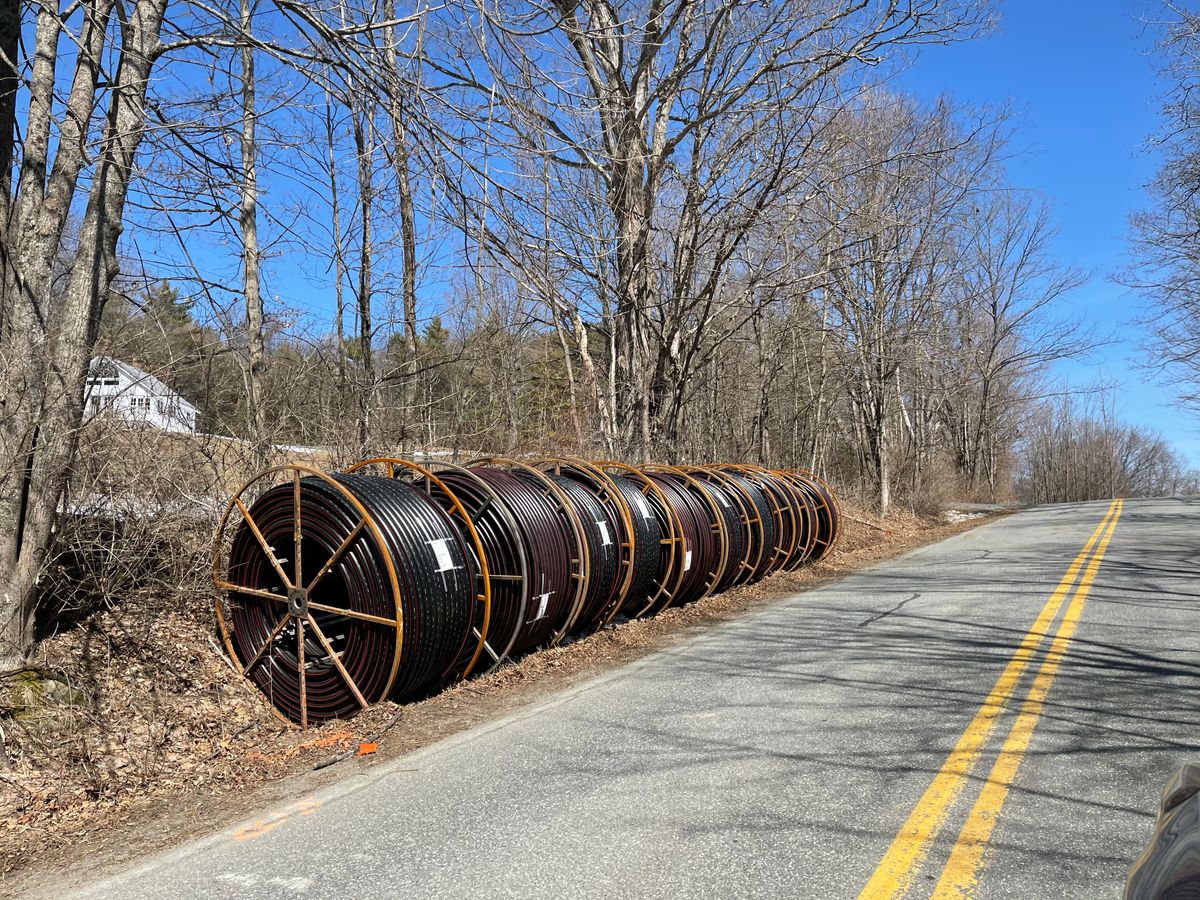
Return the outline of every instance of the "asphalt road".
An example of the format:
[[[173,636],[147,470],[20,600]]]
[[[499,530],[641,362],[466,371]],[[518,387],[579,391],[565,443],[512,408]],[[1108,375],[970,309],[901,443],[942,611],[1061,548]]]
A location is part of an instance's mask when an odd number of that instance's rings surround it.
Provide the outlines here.
[[[1050,507],[1022,512],[765,609],[577,688],[537,708],[451,739],[215,836],[190,844],[84,890],[85,897],[756,897],[953,896],[967,890],[982,898],[1119,897],[1127,869],[1151,834],[1159,789],[1181,760],[1200,757],[1200,500],[1128,501],[1106,519],[1107,503]]]

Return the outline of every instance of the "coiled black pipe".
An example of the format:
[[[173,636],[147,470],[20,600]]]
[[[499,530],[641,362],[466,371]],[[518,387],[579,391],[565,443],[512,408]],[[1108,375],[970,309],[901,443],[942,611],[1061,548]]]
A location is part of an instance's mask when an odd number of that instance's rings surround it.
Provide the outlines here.
[[[798,538],[794,551],[781,567],[785,570],[793,571],[810,562],[816,548],[817,530],[817,503],[814,495],[806,484],[791,474],[783,471],[772,471],[771,475],[786,487],[793,497],[794,515],[798,530]]]
[[[400,580],[406,637],[397,678],[391,692],[393,699],[407,699],[445,678],[461,656],[469,639],[478,570],[458,524],[423,492],[385,477],[361,475],[342,475],[334,477],[350,489],[369,511],[391,547]]]
[[[750,467],[754,476],[771,490],[779,507],[781,519],[784,524],[779,539],[780,554],[776,564],[776,570],[792,569],[805,554],[809,523],[807,506],[792,482],[779,473],[758,467]]]
[[[767,470],[756,467],[742,467],[749,478],[761,487],[768,498],[774,517],[776,529],[774,553],[770,562],[769,573],[780,570],[795,550],[799,536],[795,521],[791,495],[778,480],[771,476]]]
[[[735,532],[733,539],[740,554],[740,528],[733,510],[724,506],[721,501],[726,499],[718,494],[718,485],[697,480],[684,473],[684,482],[699,499],[708,522],[710,535],[714,537],[714,557],[708,567],[706,581],[706,590],[703,596],[720,589],[720,582],[729,569],[734,556],[731,550],[731,537],[729,533],[731,526]]]
[[[663,543],[664,532],[663,519],[667,512],[660,509],[656,515],[657,498],[647,497],[629,477],[619,474],[610,474],[610,478],[630,509],[634,543],[633,576],[621,610],[627,613],[638,614],[654,602],[661,590],[660,571],[664,580],[672,559],[671,546]]]
[[[592,495],[604,510],[605,518],[597,520],[597,525],[605,524],[600,530],[602,543],[606,532],[613,545],[612,551],[615,555],[616,570],[606,602],[592,620],[591,627],[598,628],[610,622],[620,611],[634,578],[635,537],[632,519],[634,513],[626,497],[621,493],[604,467],[593,462],[567,457],[549,457],[537,462],[536,467],[542,471],[577,481]],[[576,631],[586,626],[577,623]]]
[[[232,583],[228,640],[247,676],[267,695],[279,713],[302,724],[350,715],[364,705],[384,698],[407,699],[436,685],[460,659],[470,635],[476,569],[455,522],[425,495],[406,484],[372,476],[351,475],[334,478],[368,514],[375,528],[362,527],[363,513],[334,483],[312,476],[267,490],[247,512],[293,585],[292,595],[246,521],[236,529],[229,551],[228,578]],[[300,578],[295,579],[294,542],[299,502]]]
[[[737,566],[728,574],[727,587],[745,583],[753,577],[755,569],[761,558],[763,548],[761,538],[761,519],[758,508],[754,504],[749,493],[727,473],[714,468],[699,468],[696,477],[702,473],[706,479],[718,483],[733,502],[738,513],[741,535],[741,559],[737,561]]]
[[[571,617],[576,613],[572,572],[576,550],[574,534],[541,485],[531,481],[527,473],[485,466],[473,466],[471,471],[492,486],[508,507],[518,525],[529,566],[529,602],[510,652],[520,653],[547,642],[570,624]]]
[[[816,514],[815,525],[814,550],[810,558],[812,562],[818,561],[830,552],[836,543],[840,529],[841,510],[836,495],[827,483],[810,472],[799,470],[785,470],[806,487],[813,499]]]
[[[803,523],[798,552],[789,563],[790,568],[797,568],[810,562],[816,548],[818,521],[818,508],[810,494],[793,478],[785,473],[778,473],[790,484],[798,499],[803,504]]]
[[[650,471],[646,474],[662,491],[682,526],[685,549],[682,581],[669,602],[673,605],[681,605],[697,600],[709,591],[720,562],[720,549],[708,508],[704,502],[681,476],[667,472]]]
[[[744,499],[727,480],[723,473],[701,468],[687,468],[686,472],[704,485],[715,503],[721,516],[728,548],[725,565],[717,575],[713,591],[723,591],[735,583],[745,571],[749,524]]]
[[[548,476],[563,489],[579,516],[587,543],[590,574],[583,604],[573,627],[576,631],[594,629],[608,611],[617,580],[620,562],[618,541],[623,528],[619,522],[615,522],[589,486],[573,477],[561,474],[551,474]]]
[[[757,526],[751,529],[751,539],[752,549],[746,558],[754,560],[750,574],[739,583],[758,581],[771,572],[775,553],[777,531],[776,526],[777,519],[768,496],[760,485],[735,468],[723,467],[719,470],[738,486],[753,505],[757,513]]]
[[[830,487],[810,473],[741,466],[688,470],[658,466],[639,471],[617,463],[543,461],[553,474],[510,460],[481,460],[469,470],[446,464],[437,474],[411,463],[386,459],[364,462],[408,470],[402,477],[328,476],[298,465],[269,470],[258,478],[291,470],[293,482],[267,489],[248,510],[238,494],[219,526],[213,577],[228,599],[218,605],[218,617],[231,654],[282,715],[302,724],[346,716],[381,698],[409,699],[467,671],[486,649],[491,661],[560,639],[571,629],[595,629],[620,611],[636,616],[690,602],[722,588],[823,557],[837,540],[841,512]]]
[[[441,469],[436,475],[455,495],[467,510],[486,553],[491,591],[491,614],[481,672],[507,659],[524,624],[525,611],[531,600],[533,583],[527,576],[528,564],[519,526],[504,500],[484,479],[466,469]]]

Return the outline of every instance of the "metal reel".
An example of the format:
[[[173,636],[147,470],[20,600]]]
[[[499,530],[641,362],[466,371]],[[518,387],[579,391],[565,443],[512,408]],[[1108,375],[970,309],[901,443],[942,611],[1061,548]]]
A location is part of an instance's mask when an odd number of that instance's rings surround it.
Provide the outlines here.
[[[566,457],[549,457],[535,462],[535,465],[560,476],[565,471],[590,482],[599,500],[621,525],[624,532],[624,539],[618,543],[621,553],[619,564],[622,575],[610,604],[600,615],[597,622],[600,627],[610,622],[624,604],[634,576],[635,535],[632,521],[633,511],[608,474],[598,466],[588,461]]]
[[[633,611],[630,617],[634,619],[657,613],[668,606],[678,591],[685,577],[684,562],[686,543],[683,537],[682,526],[662,490],[639,469],[616,461],[605,460],[594,462],[595,466],[606,473],[613,472],[637,482],[639,490],[644,497],[654,497],[654,505],[647,504],[650,509],[656,508],[661,513],[660,525],[665,525],[666,536],[660,539],[660,544],[669,548],[669,560],[656,582],[657,590],[640,609]],[[612,620],[621,609],[615,607],[608,621]]]
[[[467,466],[488,466],[521,471],[532,475],[540,485],[543,493],[552,503],[569,526],[575,542],[575,551],[571,561],[572,569],[571,578],[575,585],[575,591],[565,623],[551,638],[549,646],[556,646],[572,631],[584,605],[590,576],[589,552],[582,524],[570,500],[560,486],[556,484],[540,470],[524,462],[506,457],[485,457],[469,461]]]
[[[433,471],[414,462],[395,457],[375,457],[358,462],[347,469],[347,474],[361,473],[365,469],[376,467],[383,469],[388,478],[403,478],[407,473],[410,477],[403,479],[411,483],[423,478],[423,490],[431,499],[435,490],[449,502],[448,514],[461,522],[467,532],[479,566],[479,590],[475,595],[479,625],[471,627],[477,646],[452,680],[460,680],[472,675],[485,651],[496,661],[500,661],[487,643],[492,609],[492,587],[487,556],[470,514],[460,499]],[[466,471],[450,463],[434,463],[447,469],[460,472]]]
[[[725,584],[730,587],[742,584],[750,579],[758,566],[764,551],[762,536],[761,520],[757,508],[742,486],[726,473],[714,468],[699,466],[679,467],[698,480],[711,482],[714,486],[724,491],[736,505],[738,519],[742,526],[743,534],[742,545],[745,549],[743,558],[735,561],[730,559],[730,565],[736,565],[736,570]],[[758,547],[758,552],[751,557],[751,551],[756,542]],[[756,529],[759,537],[757,541],[752,540]]]
[[[216,617],[228,654],[240,673],[265,691],[277,716],[307,729],[310,720],[309,671],[316,665],[337,673],[359,708],[388,696],[398,674],[404,635],[401,595],[396,569],[381,531],[363,504],[343,485],[317,468],[296,464],[273,466],[252,477],[233,495],[218,523],[213,546],[213,582],[221,594],[216,603]],[[384,562],[392,603],[390,618],[350,608],[345,595],[314,599],[343,559],[363,540],[371,541],[376,555]],[[388,631],[394,645],[390,669],[382,685],[365,691],[342,661],[347,648],[337,649],[324,628],[332,621],[347,621]],[[321,523],[307,520],[302,511],[302,478],[318,479],[342,501],[358,521],[338,537]],[[281,552],[271,542],[286,538],[278,522],[259,523],[252,509],[267,492],[291,483],[290,545]],[[280,586],[277,590],[249,583],[246,560],[231,567],[230,552],[239,536],[248,546],[257,546],[262,561],[270,566],[269,579]],[[238,617],[234,603],[257,602],[257,613],[266,616],[255,623],[255,612],[243,617],[247,629],[257,624],[260,640],[252,642],[253,650],[236,632],[230,619]],[[277,652],[295,660],[296,688],[294,696],[289,685],[280,685],[277,701],[275,678]],[[323,561],[315,569],[304,561],[303,550],[321,547]],[[265,688],[259,675],[266,665],[269,680]],[[284,694],[295,702],[283,703]],[[253,535],[253,545],[244,536]]]
[[[771,555],[770,563],[766,574],[771,574],[779,570],[795,551],[799,534],[799,530],[790,502],[781,504],[779,494],[779,485],[773,481],[770,471],[760,466],[739,464],[724,464],[717,468],[735,472],[751,479],[764,493],[771,508],[776,527],[775,545],[770,549]],[[769,479],[764,479],[762,475],[767,475]],[[791,540],[785,540],[789,535]]]
[[[809,489],[818,508],[818,519],[824,514],[830,534],[825,538],[816,540],[819,551],[815,551],[811,556],[812,561],[820,560],[830,553],[836,547],[840,537],[840,525],[842,514],[840,503],[836,493],[826,481],[809,471],[802,469],[787,469],[779,471],[785,474],[808,484],[804,486]]]
[[[683,479],[685,483],[695,494],[701,498],[710,515],[710,527],[717,540],[719,551],[716,567],[709,574],[704,586],[704,591],[696,598],[697,602],[706,598],[712,594],[726,569],[729,559],[729,539],[726,532],[724,516],[713,497],[696,478],[683,469],[675,466],[661,465],[647,465],[642,467],[644,471],[662,473],[675,475]]]

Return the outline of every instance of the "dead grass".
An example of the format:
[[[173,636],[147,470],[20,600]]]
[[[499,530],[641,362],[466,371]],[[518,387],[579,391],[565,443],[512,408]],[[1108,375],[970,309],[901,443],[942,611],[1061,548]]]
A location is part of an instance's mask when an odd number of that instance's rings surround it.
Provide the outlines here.
[[[243,817],[257,809],[503,715],[752,608],[977,525],[987,519],[945,524],[899,512],[883,524],[849,509],[850,518],[837,551],[829,559],[798,573],[786,573],[644,620],[626,622],[565,646],[532,654],[490,675],[461,683],[427,699],[402,706],[384,702],[352,719],[301,732],[277,720],[261,695],[235,674],[216,645],[210,603],[202,597],[182,608],[171,608],[155,598],[141,597],[96,614],[72,630],[44,641],[41,665],[60,675],[87,700],[75,706],[49,707],[35,716],[0,717],[7,768],[0,770],[0,872],[5,875],[3,892],[16,892],[49,871],[64,879],[63,866],[92,875]],[[361,744],[378,743],[373,755],[353,759]]]

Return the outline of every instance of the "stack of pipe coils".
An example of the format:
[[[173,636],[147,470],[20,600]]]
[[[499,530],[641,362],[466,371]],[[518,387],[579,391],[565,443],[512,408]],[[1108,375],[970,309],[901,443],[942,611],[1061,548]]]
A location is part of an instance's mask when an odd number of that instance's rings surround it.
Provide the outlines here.
[[[220,592],[216,618],[231,657],[283,718],[303,725],[351,715],[376,701],[417,699],[451,681],[487,671],[520,654],[601,628],[619,618],[637,618],[817,561],[831,551],[838,537],[841,510],[830,486],[809,472],[742,465],[634,467],[611,461],[480,459],[463,466],[375,457],[336,475],[299,465],[273,467],[253,478],[231,500],[216,532],[213,575]]]

